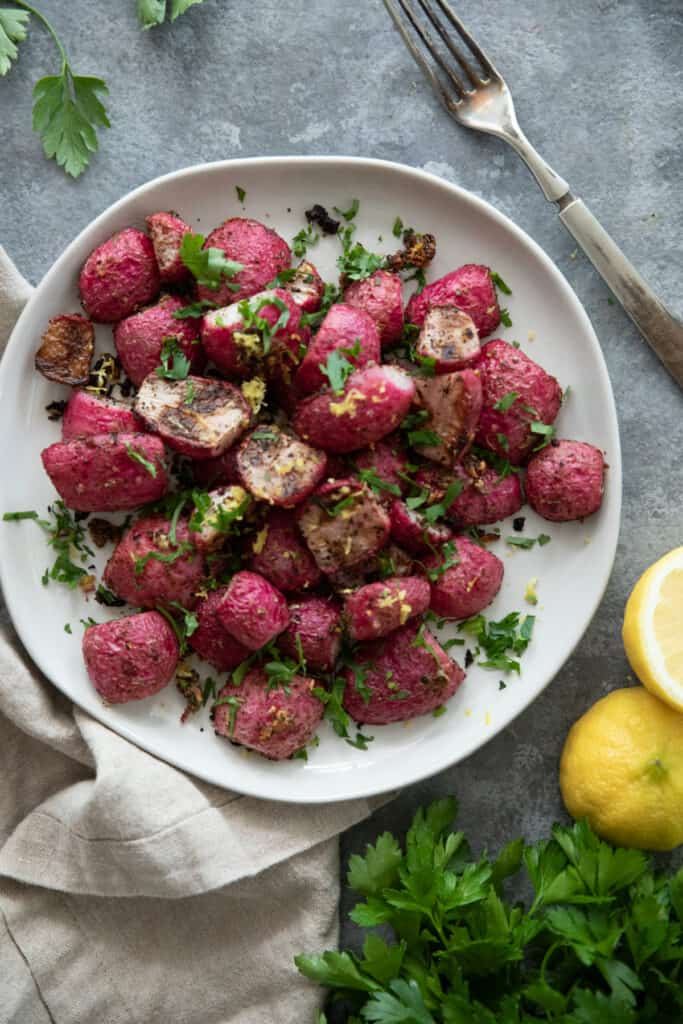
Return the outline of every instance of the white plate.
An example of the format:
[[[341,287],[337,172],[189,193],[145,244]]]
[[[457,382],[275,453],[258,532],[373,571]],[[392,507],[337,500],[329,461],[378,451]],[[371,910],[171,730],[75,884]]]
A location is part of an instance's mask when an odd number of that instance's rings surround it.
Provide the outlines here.
[[[367,751],[357,750],[334,736],[327,722],[320,728],[320,745],[305,762],[272,763],[215,737],[203,712],[181,726],[182,700],[172,685],[152,699],[116,707],[105,707],[88,681],[81,656],[82,616],[105,620],[109,611],[56,583],[41,587],[41,575],[51,559],[40,530],[32,523],[0,523],[0,567],[9,612],[26,648],[39,667],[68,697],[120,734],[159,757],[213,783],[259,797],[312,803],[364,796],[404,786],[451,765],[476,750],[520,713],[554,677],[581,637],[601,598],[612,566],[619,528],[621,489],[620,449],[614,401],[600,347],[586,313],[558,269],[527,235],[487,203],[427,173],[383,161],[329,157],[242,159],[185,169],[146,184],[112,206],[80,234],[45,276],[20,317],[0,367],[0,428],[3,444],[2,510],[43,509],[56,497],[39,459],[40,450],[60,437],[60,424],[47,421],[44,406],[67,391],[43,379],[33,368],[33,353],[50,316],[79,309],[76,283],[80,266],[92,248],[126,225],[142,226],[146,213],[174,208],[203,234],[227,217],[242,214],[234,186],[246,189],[245,213],[275,227],[288,241],[304,224],[303,211],[315,202],[344,207],[354,197],[359,197],[358,236],[371,250],[390,251],[397,246],[391,230],[395,218],[438,237],[438,257],[429,273],[432,279],[466,262],[489,264],[513,287],[508,303],[514,327],[501,331],[573,390],[558,420],[559,435],[593,442],[605,451],[609,465],[605,502],[600,512],[584,523],[549,525],[526,508],[526,534],[550,533],[553,543],[529,551],[510,549],[501,541],[492,548],[504,558],[506,572],[502,590],[486,614],[497,619],[513,609],[537,614],[534,640],[522,660],[522,674],[499,689],[500,675],[473,666],[444,716],[363,730],[375,737]],[[334,279],[338,241],[328,237],[309,253],[327,279]],[[524,603],[525,586],[531,577],[538,577],[539,604],[534,610]],[[98,327],[98,344],[112,348],[111,329]],[[508,522],[502,525],[503,537],[512,531]],[[74,635],[63,632],[68,621]]]

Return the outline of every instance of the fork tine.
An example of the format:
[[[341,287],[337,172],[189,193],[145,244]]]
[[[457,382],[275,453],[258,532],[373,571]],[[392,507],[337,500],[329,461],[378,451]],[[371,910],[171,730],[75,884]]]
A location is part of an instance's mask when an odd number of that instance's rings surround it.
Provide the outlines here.
[[[456,90],[460,100],[467,91],[461,81],[440,55],[431,37],[423,28],[406,0],[396,0],[399,6],[424,44],[431,57],[439,66]],[[438,82],[438,78],[432,70],[429,76],[433,84],[436,79],[440,96],[443,100],[445,92],[442,85]],[[403,38],[408,44],[415,57],[416,48],[408,42],[407,34],[402,30]],[[418,61],[421,67],[425,68],[426,62],[423,57]],[[394,20],[399,24],[395,16]],[[389,6],[386,0],[385,4]]]
[[[449,51],[467,75],[474,88],[483,85],[487,80],[475,72],[471,65],[462,55],[454,44],[450,34],[445,29],[441,21],[431,5],[430,0],[417,0],[420,6],[432,24],[439,34]]]
[[[463,41],[478,60],[490,78],[501,79],[501,77],[495,66],[473,37],[469,33],[460,19],[453,10],[448,0],[435,0],[441,10],[460,36]]]
[[[394,6],[394,0],[383,0],[384,4],[393,20],[406,46],[416,62],[430,82],[434,91],[447,110],[452,101],[431,67],[426,60],[406,29],[401,16]]]

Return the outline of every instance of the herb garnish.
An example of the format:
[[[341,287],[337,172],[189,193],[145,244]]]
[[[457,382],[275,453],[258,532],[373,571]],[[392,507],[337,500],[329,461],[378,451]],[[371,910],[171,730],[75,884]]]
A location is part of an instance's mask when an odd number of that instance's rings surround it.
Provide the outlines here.
[[[392,229],[392,233],[394,237],[401,238],[403,231],[403,222],[399,215],[397,216],[394,221]]]
[[[507,412],[518,398],[520,397],[518,392],[514,391],[510,391],[501,397],[493,406],[494,410],[503,412]]]
[[[244,203],[246,196],[246,190],[236,184],[235,189],[239,203]]]
[[[443,546],[441,550],[442,561],[436,566],[428,570],[427,575],[430,582],[435,583],[451,568],[459,564],[460,560],[455,543],[452,541],[447,541]]]
[[[222,249],[215,247],[204,248],[205,238],[202,234],[186,233],[183,237],[180,248],[180,256],[183,263],[195,278],[198,284],[217,291],[219,287],[224,286],[233,291],[239,291],[239,285],[230,281],[234,276],[244,269],[244,265],[227,257]]]
[[[354,198],[349,209],[344,211],[334,205],[333,210],[342,217],[346,222],[352,221],[355,217],[359,209],[360,204],[358,199]]]
[[[353,346],[349,348],[343,348],[333,349],[328,355],[325,363],[319,364],[319,369],[328,379],[330,387],[337,393],[342,393],[347,378],[355,371],[356,367],[347,357],[354,358],[360,354],[360,339],[355,339]]]
[[[448,486],[446,491],[441,501],[430,506],[423,510],[422,514],[429,523],[433,523],[440,518],[445,516],[453,503],[462,492],[464,488],[464,483],[460,480],[453,480]]]
[[[156,478],[157,474],[157,466],[140,452],[133,448],[132,444],[127,443],[125,447],[126,453],[131,460],[141,465],[152,478]]]
[[[94,552],[85,542],[85,530],[60,499],[47,508],[48,519],[41,519],[34,510],[4,513],[3,520],[8,522],[27,520],[32,520],[46,533],[49,545],[58,554],[51,569],[46,569],[41,579],[44,586],[51,580],[65,584],[71,589],[75,589],[88,575],[86,569],[73,562],[73,556],[78,556],[83,565],[94,557]]]
[[[201,299],[172,312],[172,317],[176,319],[197,318],[203,317],[206,311],[218,308],[216,303],[205,299]]]
[[[506,307],[500,307],[500,319],[502,324],[506,327],[512,327],[512,321],[509,312]]]
[[[269,354],[273,339],[279,330],[285,328],[289,322],[290,316],[290,310],[283,300],[276,295],[261,298],[255,305],[252,300],[246,299],[239,302],[238,310],[243,322],[243,329],[247,332],[254,330],[258,332],[261,338],[262,352],[264,356]],[[279,311],[279,315],[275,323],[271,325],[269,321],[259,315],[264,309],[274,307]]]
[[[317,244],[320,238],[320,234],[316,230],[310,225],[300,230],[294,237],[292,241],[292,253],[298,258],[303,257],[306,253],[308,248]]]
[[[486,656],[485,660],[477,662],[481,667],[505,671],[514,671],[520,673],[520,662],[509,656],[508,651],[519,656],[526,650],[531,639],[536,616],[526,615],[520,619],[520,612],[511,612],[498,622],[487,621],[481,613],[461,623],[458,628],[475,637],[478,644],[477,654],[483,651]]]
[[[490,273],[491,280],[496,289],[507,295],[511,295],[512,291],[510,288],[498,273],[492,270]]]
[[[537,543],[541,546],[543,546],[551,540],[550,536],[541,533],[537,538],[514,536],[509,536],[505,538],[507,544],[524,549],[530,549]]]
[[[370,252],[359,242],[353,242],[353,237],[355,230],[355,224],[349,224],[344,228],[340,228],[339,237],[343,250],[342,255],[337,258],[337,265],[341,273],[347,279],[353,281],[363,280],[382,268],[384,264],[384,257]]]
[[[244,702],[245,699],[237,696],[222,696],[217,699],[213,705],[213,709],[219,706],[224,705],[229,706],[228,723],[229,735],[233,738],[235,729],[237,712]]]
[[[530,431],[534,434],[540,435],[542,439],[541,443],[533,448],[533,451],[538,451],[548,446],[555,436],[556,430],[554,425],[546,424],[537,420],[529,424]]]
[[[156,375],[162,378],[173,380],[182,380],[187,377],[190,369],[190,361],[185,354],[178,341],[177,337],[169,336],[162,339],[162,345],[160,355],[161,364],[155,370]]]
[[[359,469],[356,475],[376,493],[385,492],[400,497],[401,491],[399,486],[379,476],[377,472],[374,468]]]

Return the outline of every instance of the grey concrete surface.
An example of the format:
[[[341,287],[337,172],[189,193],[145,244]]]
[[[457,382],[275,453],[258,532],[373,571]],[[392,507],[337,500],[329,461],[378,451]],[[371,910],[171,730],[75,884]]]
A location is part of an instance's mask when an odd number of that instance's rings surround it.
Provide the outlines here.
[[[0,239],[28,278],[36,282],[71,238],[100,211],[131,188],[160,173],[200,161],[261,154],[334,153],[382,157],[424,167],[482,195],[529,232],[557,262],[589,312],[603,346],[617,398],[624,453],[624,513],[615,569],[602,605],[577,652],[537,702],[508,729],[467,761],[409,790],[341,841],[344,859],[386,828],[402,830],[419,802],[452,792],[461,802],[460,823],[477,847],[495,848],[516,834],[539,838],[563,814],[557,784],[558,755],[570,723],[596,698],[630,679],[619,632],[628,589],[644,568],[662,553],[682,542],[683,398],[580,253],[514,154],[492,139],[464,132],[449,120],[419,76],[379,0],[206,0],[175,24],[142,35],[136,28],[133,0],[41,0],[62,33],[78,72],[104,75],[110,84],[109,111],[113,123],[89,172],[75,184],[42,158],[38,138],[30,132],[30,92],[33,79],[55,67],[50,40],[34,27],[16,68],[0,85]],[[590,206],[679,316],[683,315],[683,123],[680,116],[683,82],[683,0],[518,0],[514,3],[462,0],[456,8],[487,47],[512,86],[520,120],[541,151]]]

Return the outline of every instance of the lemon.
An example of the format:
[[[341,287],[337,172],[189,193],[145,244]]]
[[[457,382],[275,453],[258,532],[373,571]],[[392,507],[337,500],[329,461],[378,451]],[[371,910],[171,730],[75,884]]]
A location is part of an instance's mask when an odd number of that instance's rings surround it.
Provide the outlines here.
[[[623,641],[628,659],[635,674],[650,691],[679,711],[683,711],[683,546],[670,552],[651,566],[638,580],[627,602],[623,627]]]
[[[613,691],[595,703],[571,728],[562,753],[560,765],[560,787],[566,808],[574,819],[586,818],[595,832],[616,845],[652,850],[669,850],[683,843],[683,716],[640,686]]]

